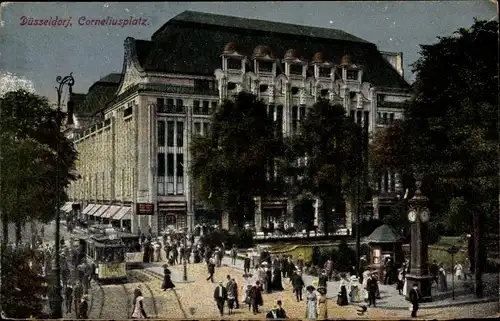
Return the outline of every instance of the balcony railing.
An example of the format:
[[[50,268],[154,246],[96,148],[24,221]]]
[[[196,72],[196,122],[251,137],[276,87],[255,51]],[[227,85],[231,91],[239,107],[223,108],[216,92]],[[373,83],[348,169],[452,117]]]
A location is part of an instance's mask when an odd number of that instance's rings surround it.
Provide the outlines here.
[[[185,114],[186,112],[186,106],[182,105],[157,105],[157,113],[161,113],[178,114]]]

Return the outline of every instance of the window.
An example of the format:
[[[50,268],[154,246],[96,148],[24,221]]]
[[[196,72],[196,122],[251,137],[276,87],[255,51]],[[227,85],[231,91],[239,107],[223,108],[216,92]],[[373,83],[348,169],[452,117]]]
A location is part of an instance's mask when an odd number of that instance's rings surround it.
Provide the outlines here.
[[[356,114],[356,123],[361,124],[362,118],[362,111],[357,111]]]
[[[385,95],[381,94],[378,94],[377,97],[377,105],[379,106],[383,106],[384,104],[385,99]]]
[[[268,85],[264,84],[259,86],[259,91],[262,93],[266,92],[268,89]]]
[[[176,99],[176,112],[182,113],[184,111],[183,100],[181,99]]]
[[[157,103],[156,105],[158,114],[159,113],[163,113],[165,108],[165,102],[164,98],[157,98]]]
[[[158,146],[165,146],[165,121],[158,121],[157,126],[157,142]]]
[[[386,125],[388,124],[388,116],[387,118],[388,114],[387,113],[383,113],[383,124]]]
[[[271,121],[274,121],[274,105],[268,105],[267,107],[268,117]]]
[[[356,93],[352,91],[350,91],[349,94],[350,99],[354,99],[356,97]]]
[[[234,90],[236,88],[236,84],[232,82],[228,82],[227,87],[228,90]]]
[[[305,107],[301,107],[299,108],[299,112],[300,120],[303,121],[304,121],[306,116],[306,109]]]
[[[174,145],[174,130],[175,122],[173,121],[168,121],[167,124],[167,147],[173,147]]]
[[[183,154],[177,154],[177,166],[177,177],[183,177],[184,175],[184,165]]]
[[[203,103],[202,114],[207,115],[209,114],[209,106],[210,102],[208,101],[203,101]]]
[[[172,153],[168,153],[167,156],[167,176],[174,176],[174,154]]]
[[[343,69],[341,68],[336,68],[335,73],[335,79],[343,79]]]
[[[238,59],[227,59],[227,68],[233,70],[240,70],[242,66],[242,61]]]
[[[131,116],[133,112],[133,106],[134,102],[130,102],[126,105],[128,106],[124,109],[123,116],[125,118]]]
[[[258,62],[258,68],[259,72],[272,72],[273,68],[273,63],[271,62],[262,61]]]
[[[284,106],[280,105],[275,109],[277,109],[276,112],[277,116],[276,123],[277,124],[276,133],[279,137],[280,136],[283,134],[283,107]]]
[[[206,135],[210,134],[211,126],[211,124],[207,122],[208,123],[204,123],[204,135]]]
[[[320,93],[322,97],[326,97],[328,95],[329,91],[328,89],[322,89],[320,92]]]
[[[217,103],[216,101],[212,101],[211,104],[211,112],[214,112],[215,111],[217,107]]]
[[[195,79],[194,82],[194,88],[199,91],[206,91],[210,90],[211,86],[210,82],[209,80],[199,79]]]
[[[319,77],[324,77],[326,78],[330,77],[331,72],[331,68],[323,67],[319,67]]]
[[[197,122],[195,122],[194,125],[194,134],[196,135],[200,135],[201,133],[201,123]]]
[[[164,177],[165,175],[165,154],[163,153],[158,153],[157,166],[157,175],[160,177]]]
[[[369,124],[369,111],[364,111],[364,122],[363,127],[366,129],[364,130],[368,130]]]
[[[302,75],[303,70],[303,66],[299,64],[291,64],[290,67],[290,74],[297,75]]]
[[[347,80],[358,80],[358,71],[354,70],[348,70],[347,73]]]
[[[353,122],[355,119],[355,111],[352,111],[351,109],[350,113],[350,117]]]
[[[299,88],[297,87],[292,87],[291,90],[291,94],[294,95],[298,94],[299,90]]]
[[[193,103],[193,113],[196,114],[200,114],[201,110],[200,109],[200,101],[198,100],[194,100]]]
[[[376,121],[377,124],[381,124],[382,122],[382,114],[381,112],[377,112],[377,116]]]
[[[394,120],[394,115],[395,117],[394,113],[390,113],[389,116],[389,124],[392,124]]]
[[[183,135],[184,131],[184,124],[182,121],[178,121],[177,124],[177,147],[183,147],[184,137]]]

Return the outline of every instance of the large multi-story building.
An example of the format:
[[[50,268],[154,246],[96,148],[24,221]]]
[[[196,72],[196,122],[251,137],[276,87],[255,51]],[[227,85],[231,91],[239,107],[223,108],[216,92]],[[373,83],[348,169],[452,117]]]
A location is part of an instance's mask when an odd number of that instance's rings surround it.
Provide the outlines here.
[[[402,54],[379,52],[374,44],[339,30],[304,26],[186,11],[170,20],[152,35],[151,40],[137,40],[129,37],[124,41],[125,56],[119,82],[115,74],[108,76],[93,85],[86,97],[83,105],[94,105],[93,111],[84,108],[82,125],[71,134],[79,154],[78,170],[81,178],[70,186],[69,194],[72,201],[82,203],[83,213],[127,224],[134,230],[151,226],[154,232],[163,230],[168,225],[192,227],[197,208],[188,171],[191,158],[188,147],[193,135],[203,135],[210,130],[210,115],[219,102],[241,91],[250,91],[267,103],[275,121],[282,125],[284,135],[293,134],[310,107],[321,97],[343,105],[354,121],[361,123],[371,133],[402,116],[402,104],[409,96],[409,86],[403,77]],[[259,199],[255,216],[258,229],[267,213],[288,213],[294,205],[291,199]],[[375,215],[387,199],[393,198],[398,182],[397,174],[387,173],[378,184],[381,191],[373,203]],[[350,229],[351,219],[347,212],[347,225]],[[77,106],[76,115],[82,114]]]

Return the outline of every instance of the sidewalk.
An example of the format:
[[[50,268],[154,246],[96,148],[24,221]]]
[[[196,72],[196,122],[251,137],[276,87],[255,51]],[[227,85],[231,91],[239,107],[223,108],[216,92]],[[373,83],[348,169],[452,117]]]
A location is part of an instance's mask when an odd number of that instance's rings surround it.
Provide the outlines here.
[[[447,307],[462,305],[483,303],[497,301],[498,299],[498,275],[492,274],[483,274],[484,292],[484,298],[480,299],[476,298],[472,292],[473,284],[462,281],[455,280],[455,300],[452,299],[451,279],[451,275],[448,275],[448,284],[449,292],[438,293],[434,282],[431,292],[434,302],[420,303],[420,309],[425,309]],[[392,310],[408,310],[409,304],[403,295],[399,295],[395,285],[389,285],[379,284],[381,299],[377,300],[377,308]],[[328,297],[333,300],[337,300],[337,294],[339,291],[340,281],[332,281],[327,283],[327,289]],[[223,266],[228,266],[243,271],[243,260],[238,258],[235,265],[231,265],[231,258],[226,255],[223,259]],[[303,279],[307,286],[311,284],[318,278],[313,276],[304,274]]]

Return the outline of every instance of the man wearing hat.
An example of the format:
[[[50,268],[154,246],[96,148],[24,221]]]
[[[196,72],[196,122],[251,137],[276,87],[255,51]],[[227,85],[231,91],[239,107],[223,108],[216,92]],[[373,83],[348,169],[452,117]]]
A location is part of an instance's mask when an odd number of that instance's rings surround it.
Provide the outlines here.
[[[409,295],[411,304],[412,304],[411,311],[411,317],[416,317],[419,306],[419,302],[421,297],[420,291],[418,289],[418,285],[415,283],[410,291]]]
[[[215,288],[214,293],[214,298],[216,302],[218,310],[219,310],[221,316],[223,316],[223,311],[225,302],[227,299],[227,291],[223,285],[223,281],[219,281],[219,285]]]
[[[305,284],[300,274],[301,272],[300,270],[296,270],[293,276],[292,277],[292,282],[293,292],[294,292],[296,296],[297,302],[302,301],[302,291],[305,285]]]
[[[326,270],[323,270],[318,279],[318,286],[323,287],[326,289],[327,285],[328,278]]]

